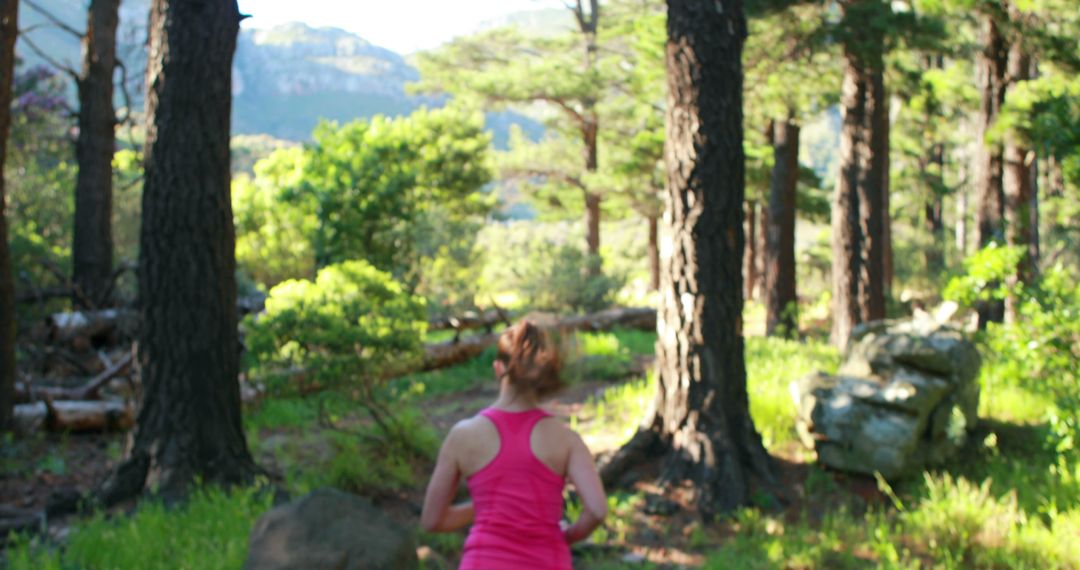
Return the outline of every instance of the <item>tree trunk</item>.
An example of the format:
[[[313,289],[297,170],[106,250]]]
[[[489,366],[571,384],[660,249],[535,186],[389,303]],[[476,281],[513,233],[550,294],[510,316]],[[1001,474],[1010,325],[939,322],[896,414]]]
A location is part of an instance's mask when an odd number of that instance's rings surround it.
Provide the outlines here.
[[[144,396],[129,456],[102,488],[102,499],[107,505],[139,493],[148,484],[167,495],[182,494],[192,481],[230,484],[250,481],[257,471],[242,429],[238,369],[234,235],[230,198],[230,158],[231,66],[240,20],[236,1],[192,2],[185,0],[154,0],[151,10],[147,86],[147,128],[145,176],[138,274],[141,318],[139,356]]]
[[[925,225],[929,238],[929,242],[925,251],[925,260],[927,272],[933,277],[940,273],[944,268],[943,242],[944,238],[944,208],[942,195],[944,164],[944,151],[942,143],[933,144],[927,161],[929,166],[924,172],[922,177],[926,182],[926,198],[924,202]]]
[[[658,236],[658,217],[654,215],[648,217],[648,238],[647,253],[649,261],[650,275],[650,289],[654,291],[659,290],[660,278],[660,266]]]
[[[116,35],[120,0],[92,0],[88,13],[87,30],[83,40],[83,66],[77,82],[79,103],[78,123],[79,131],[76,147],[78,170],[75,192],[74,239],[72,251],[73,282],[83,293],[72,296],[75,306],[82,306],[84,298],[99,307],[109,304],[112,285],[113,242],[111,225],[112,207],[112,162],[115,149],[115,112],[113,104],[113,76],[116,63]]]
[[[757,278],[754,292],[754,299],[760,301],[764,299],[769,276],[766,264],[765,254],[767,247],[767,230],[770,225],[769,218],[769,206],[767,201],[763,201],[759,206],[758,211],[758,215],[757,232],[753,239],[756,241],[756,256]]]
[[[14,409],[16,368],[15,363],[16,303],[6,217],[6,191],[3,177],[11,118],[10,113],[15,62],[15,43],[18,30],[18,0],[0,0],[0,433],[9,430],[12,426]]]
[[[836,346],[845,347],[854,326],[862,322],[885,318],[884,289],[885,267],[883,189],[887,141],[882,128],[886,111],[883,74],[883,39],[867,32],[870,28],[862,19],[875,17],[880,7],[875,0],[844,4],[845,20],[854,35],[844,49],[845,68],[841,98],[842,116],[840,170],[833,199],[832,224],[833,280],[833,323],[831,339]]]
[[[1035,257],[1030,249],[1034,242],[1034,233],[1032,225],[1032,199],[1033,153],[1022,145],[1017,136],[1008,135],[1003,152],[1004,168],[1002,185],[1005,201],[1006,241],[1008,245],[1024,248],[1025,252],[1014,273],[1008,280],[1011,286],[1031,283],[1035,276]],[[1022,81],[1030,78],[1030,58],[1019,42],[1010,45],[1008,57],[1008,77],[1013,81]],[[1018,321],[1019,301],[1015,295],[1009,295],[1005,301],[1004,321],[1009,323]]]
[[[770,336],[782,336],[793,338],[798,336],[795,242],[796,194],[799,166],[798,160],[800,127],[791,120],[775,122],[774,139],[774,166],[771,177],[769,211],[766,246],[764,254],[765,262],[766,333]]]
[[[992,146],[985,142],[987,132],[991,129],[996,121],[1005,98],[1008,55],[1008,46],[993,17],[985,16],[983,27],[983,49],[979,57],[979,71],[981,80],[982,96],[979,140],[983,141],[980,149],[978,178],[976,188],[976,238],[979,248],[984,247],[992,241],[1003,241],[1004,194],[1003,187],[1003,155],[1001,147]],[[1000,322],[1003,318],[1004,306],[1001,301],[987,301],[977,307],[979,328],[985,328],[986,323],[992,321]]]
[[[890,191],[891,143],[891,131],[890,100],[882,82],[882,94],[881,99],[882,111],[879,116],[882,141],[881,175],[882,173],[881,190],[882,245],[883,252],[882,267],[882,292],[883,300],[891,297],[894,278],[894,260],[892,238],[891,209]],[[885,315],[885,308],[883,304],[881,315]]]
[[[968,233],[968,191],[965,185],[961,185],[957,190],[956,212],[955,243],[959,259],[965,258],[967,253]]]
[[[749,415],[741,318],[742,300],[740,259],[743,253],[744,159],[742,141],[742,86],[741,49],[747,30],[741,1],[692,2],[688,0],[669,0],[667,56],[668,94],[666,155],[668,177],[665,220],[675,245],[662,255],[662,292],[657,322],[657,392],[651,415],[633,440],[608,465],[625,466],[624,457],[663,455],[662,480],[673,483],[690,480],[701,512],[707,517],[745,504],[759,483],[775,488],[772,462]],[[604,468],[604,477],[610,480],[619,469]]]
[[[923,183],[925,195],[924,206],[924,220],[929,239],[924,254],[926,271],[932,278],[938,275],[944,268],[944,143],[934,142],[922,164],[921,179]],[[943,69],[945,58],[941,55],[925,57],[924,68],[928,70]],[[927,124],[934,120],[930,108],[927,108],[924,117]]]
[[[743,224],[745,236],[745,251],[743,261],[743,275],[744,279],[743,298],[747,301],[752,300],[757,283],[759,266],[757,262],[758,254],[756,249],[758,242],[756,238],[758,217],[757,212],[757,203],[753,201],[746,201],[745,206],[744,220]]]
[[[590,75],[596,71],[598,49],[597,40],[598,19],[600,10],[598,0],[590,0],[590,11],[586,15],[582,0],[578,0],[576,13],[580,30],[584,37],[585,51],[583,63],[583,73]],[[590,173],[596,173],[598,166],[598,134],[599,120],[595,101],[587,100],[583,102],[583,111],[581,115],[581,131],[583,139],[585,170]],[[585,219],[587,250],[590,257],[600,258],[600,224],[602,195],[592,191],[585,191]],[[592,275],[597,275],[602,271],[599,263],[587,262],[586,270]]]
[[[587,249],[589,256],[598,257],[600,254],[600,233],[601,203],[601,195],[593,193],[586,193],[585,198],[585,217]],[[599,265],[589,264],[589,268],[590,272],[597,273],[600,269]]]

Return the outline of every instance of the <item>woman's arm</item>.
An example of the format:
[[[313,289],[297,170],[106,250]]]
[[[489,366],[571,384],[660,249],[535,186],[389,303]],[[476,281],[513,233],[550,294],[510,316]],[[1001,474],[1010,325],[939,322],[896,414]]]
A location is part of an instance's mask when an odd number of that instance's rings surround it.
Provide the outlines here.
[[[580,518],[564,531],[564,536],[569,544],[585,539],[603,522],[607,512],[607,499],[591,453],[579,436],[575,432],[573,440],[567,474],[583,503],[583,507]]]
[[[474,515],[472,503],[468,502],[456,505],[450,505],[456,492],[460,476],[456,455],[457,426],[448,435],[440,451],[433,474],[428,486],[421,515],[421,527],[427,532],[450,532],[463,528],[472,522]]]

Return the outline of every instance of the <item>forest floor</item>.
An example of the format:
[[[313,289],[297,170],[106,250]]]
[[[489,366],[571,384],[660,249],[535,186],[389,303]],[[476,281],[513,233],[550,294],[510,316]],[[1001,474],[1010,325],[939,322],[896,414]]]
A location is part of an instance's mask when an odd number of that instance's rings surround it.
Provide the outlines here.
[[[657,488],[647,465],[628,488],[609,490],[609,518],[588,542],[574,547],[575,567],[596,570],[620,568],[735,568],[990,567],[1080,567],[1080,559],[1056,538],[1080,530],[1080,465],[1073,452],[1063,455],[1044,450],[1046,400],[1009,385],[984,390],[983,421],[960,456],[949,467],[892,487],[868,477],[848,475],[820,467],[795,439],[788,382],[816,369],[833,370],[838,360],[835,351],[821,344],[749,339],[747,347],[748,386],[755,423],[773,458],[788,501],[782,505],[765,494],[755,494],[755,505],[705,525],[685,488]],[[369,497],[399,522],[415,529],[435,451],[450,426],[489,405],[496,397],[489,353],[469,364],[397,380],[390,388],[403,405],[403,423],[426,451],[410,454],[394,446],[370,448],[358,434],[372,427],[356,404],[331,393],[319,404],[313,398],[271,399],[245,413],[245,429],[257,462],[294,496],[322,486],[334,486]],[[133,517],[69,519],[51,529],[50,536],[69,544],[64,551],[25,545],[14,548],[9,568],[145,568],[148,559],[172,560],[175,568],[237,568],[242,565],[251,524],[270,504],[255,493],[230,496],[202,495],[189,516],[140,507]],[[655,389],[649,379],[653,335],[626,331],[584,336],[579,366],[568,386],[547,407],[577,430],[597,456],[612,452],[631,435]],[[42,435],[5,442],[0,459],[0,504],[21,509],[41,509],[54,491],[88,491],[101,482],[122,455],[126,434]],[[418,540],[424,569],[456,568],[465,533],[419,533]],[[101,546],[118,540],[140,541],[141,554],[131,562],[100,558]],[[231,536],[223,538],[220,525],[206,525],[206,518],[230,519]],[[80,545],[69,537],[69,529],[86,528]]]
[[[657,487],[653,482],[656,464],[638,468],[631,477],[639,480],[627,489],[611,490],[616,507],[611,525],[617,527],[617,540],[587,542],[574,548],[576,567],[591,568],[605,564],[631,564],[649,563],[657,569],[699,567],[705,563],[702,545],[720,541],[738,531],[738,525],[732,522],[705,527],[687,489]],[[804,516],[818,520],[830,510],[846,504],[855,511],[865,511],[869,506],[883,504],[886,499],[873,478],[829,472],[828,492],[807,500],[806,490],[808,479],[821,476],[821,471],[813,469],[807,455],[796,442],[789,442],[772,452],[781,486],[792,502],[772,509],[775,514],[792,522]],[[634,376],[620,381],[588,381],[569,387],[544,406],[549,412],[569,423],[573,417],[594,454],[599,457],[615,452],[624,438],[611,426],[598,425],[603,421],[590,414],[590,404],[603,400],[605,392],[626,386],[652,366],[652,357],[637,359]],[[497,390],[493,380],[464,392],[434,398],[423,405],[424,413],[443,434],[457,422],[471,416],[495,400]],[[432,568],[456,568],[457,559],[452,552],[439,554],[427,547],[422,553],[432,558]],[[419,488],[407,494],[418,505],[423,499],[423,489]],[[820,481],[810,480],[810,486],[821,485]]]

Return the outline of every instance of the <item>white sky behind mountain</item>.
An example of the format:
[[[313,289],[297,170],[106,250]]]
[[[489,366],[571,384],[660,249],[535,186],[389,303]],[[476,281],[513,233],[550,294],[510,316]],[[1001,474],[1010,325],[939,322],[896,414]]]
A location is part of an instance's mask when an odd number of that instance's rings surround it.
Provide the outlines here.
[[[458,36],[473,32],[483,22],[520,11],[563,6],[561,0],[239,0],[240,12],[253,16],[242,23],[245,28],[268,28],[288,22],[302,22],[315,27],[333,26],[355,33],[371,43],[405,54],[436,47]]]

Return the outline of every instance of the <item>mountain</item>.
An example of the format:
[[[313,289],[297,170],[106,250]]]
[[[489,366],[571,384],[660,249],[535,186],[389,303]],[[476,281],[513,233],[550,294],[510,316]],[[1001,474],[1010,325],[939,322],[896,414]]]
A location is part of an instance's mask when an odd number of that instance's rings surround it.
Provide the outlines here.
[[[243,30],[240,35],[234,62],[234,132],[245,134],[269,134],[276,137],[294,140],[306,139],[319,119],[346,121],[378,114],[393,115],[407,114],[422,103],[435,104],[435,100],[405,95],[405,84],[418,79],[418,73],[398,54],[372,44],[353,34],[337,28],[314,28],[298,22],[264,30]]]
[[[394,116],[407,114],[422,105],[439,106],[443,99],[406,95],[405,85],[419,78],[418,72],[399,54],[368,42],[356,35],[338,28],[314,28],[301,23],[291,23],[268,29],[241,29],[234,59],[233,85],[234,105],[232,129],[234,134],[263,135],[294,141],[306,140],[320,119],[346,122],[379,114]],[[47,64],[50,59],[74,69],[80,67],[80,39],[50,24],[49,19],[26,4],[20,11],[20,29],[30,30],[18,44],[17,52],[27,66]],[[149,0],[124,0],[121,5],[121,23],[118,35],[118,53],[128,69],[128,87],[134,109],[142,106],[142,80],[146,62],[145,39]],[[79,30],[85,29],[85,3],[72,0],[38,0],[37,4],[66,25]],[[496,146],[504,146],[510,124],[519,124],[531,135],[539,136],[543,127],[535,121],[512,113],[497,113],[488,115],[488,128],[493,130]],[[31,48],[31,43],[48,56],[41,57]],[[119,92],[116,103],[123,104]]]

